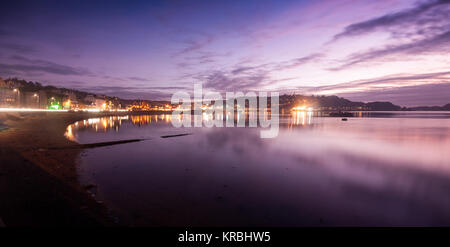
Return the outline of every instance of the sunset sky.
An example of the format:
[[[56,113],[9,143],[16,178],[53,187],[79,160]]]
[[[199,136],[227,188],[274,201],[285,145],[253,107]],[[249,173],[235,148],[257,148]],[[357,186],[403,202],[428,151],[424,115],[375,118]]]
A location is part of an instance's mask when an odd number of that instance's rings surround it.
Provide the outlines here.
[[[277,91],[285,93],[337,95],[359,101],[388,101],[405,106],[428,105],[443,105],[450,102],[450,0],[413,1],[409,0],[375,1],[334,0],[322,1],[268,1],[264,0],[246,1],[83,1],[35,1],[2,2],[0,18],[0,74],[2,78],[14,77],[60,86],[127,98],[170,99],[171,94],[179,90],[192,90],[194,83],[203,83],[204,88],[217,91]]]

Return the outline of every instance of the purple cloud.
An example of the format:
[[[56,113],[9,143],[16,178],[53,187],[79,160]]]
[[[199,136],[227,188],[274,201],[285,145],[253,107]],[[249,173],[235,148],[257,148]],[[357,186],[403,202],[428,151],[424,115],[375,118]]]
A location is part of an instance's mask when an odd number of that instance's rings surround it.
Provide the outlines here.
[[[450,2],[449,0],[433,0],[417,5],[413,8],[395,13],[389,14],[362,22],[352,24],[346,27],[344,31],[334,36],[333,41],[335,41],[341,38],[365,34],[382,29],[389,29],[393,27],[399,27],[405,25],[418,25],[423,26],[429,24],[436,24],[443,20],[446,21],[442,17],[447,16],[447,22],[449,22],[448,15],[448,6]]]
[[[405,44],[395,45],[390,45],[384,48],[371,50],[364,52],[351,54],[351,55],[343,60],[344,63],[337,67],[331,68],[329,70],[336,71],[346,69],[354,65],[355,65],[372,61],[376,61],[381,58],[392,56],[405,55],[416,55],[426,53],[435,53],[450,52],[450,31],[440,34],[428,39],[418,41]],[[396,60],[396,57],[391,58]]]
[[[15,74],[13,73],[22,74],[26,74],[32,72],[37,72],[53,74],[62,75],[91,75],[90,71],[84,68],[73,67],[55,63],[53,62],[37,59],[30,59],[20,56],[16,55],[11,57],[11,60],[19,62],[12,64],[6,64],[4,63],[0,64],[0,73],[9,74]]]

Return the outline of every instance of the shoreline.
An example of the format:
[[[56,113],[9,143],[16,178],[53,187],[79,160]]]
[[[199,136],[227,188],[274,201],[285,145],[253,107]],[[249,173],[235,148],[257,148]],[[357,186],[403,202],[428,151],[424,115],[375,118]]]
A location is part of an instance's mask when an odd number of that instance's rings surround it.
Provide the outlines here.
[[[0,132],[0,196],[0,217],[6,226],[112,226],[117,225],[108,214],[107,210],[104,205],[96,201],[92,194],[88,193],[88,189],[79,184],[77,172],[77,159],[84,148],[70,149],[77,143],[67,139],[64,134],[68,125],[84,119],[111,115],[111,113],[0,113],[0,123],[8,127]],[[52,147],[62,147],[59,149],[52,149]]]

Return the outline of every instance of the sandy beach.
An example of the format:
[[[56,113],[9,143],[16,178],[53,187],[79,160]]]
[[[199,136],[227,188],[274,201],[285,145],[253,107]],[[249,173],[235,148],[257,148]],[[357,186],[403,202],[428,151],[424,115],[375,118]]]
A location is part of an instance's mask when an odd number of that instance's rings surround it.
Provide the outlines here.
[[[76,170],[76,161],[82,149],[74,147],[75,143],[65,138],[64,134],[68,125],[79,120],[106,115],[102,113],[55,113],[0,113],[0,124],[9,128],[0,131],[0,217],[6,226],[105,226],[115,225],[108,215],[104,206],[96,201],[94,197],[84,188],[79,185]]]

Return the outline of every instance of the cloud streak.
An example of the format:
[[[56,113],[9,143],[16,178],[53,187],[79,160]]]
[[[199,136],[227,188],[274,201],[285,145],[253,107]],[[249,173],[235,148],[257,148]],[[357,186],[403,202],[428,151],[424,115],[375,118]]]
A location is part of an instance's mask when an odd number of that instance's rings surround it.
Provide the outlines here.
[[[37,72],[53,74],[60,75],[73,75],[80,76],[91,75],[90,71],[84,68],[73,67],[52,62],[44,60],[36,59],[30,59],[20,56],[15,55],[10,58],[19,63],[9,64],[4,63],[0,64],[0,72],[5,74],[20,73],[26,74],[32,72]]]
[[[146,82],[151,81],[145,78],[133,76],[132,77],[128,77],[127,79],[135,81],[139,81]]]
[[[413,56],[435,54],[442,54],[450,51],[450,0],[434,0],[419,4],[413,8],[395,13],[389,14],[366,21],[352,24],[346,27],[342,32],[337,34],[328,44],[332,43],[345,38],[349,38],[366,35],[379,31],[390,33],[390,39],[387,44],[381,47],[373,47],[364,51],[355,52],[340,60],[340,64],[328,69],[331,71],[338,71],[350,68],[355,65],[364,64],[370,62],[385,62],[381,59],[398,60],[404,60],[406,56]]]
[[[395,45],[390,45],[384,48],[371,50],[365,52],[352,54],[348,57],[343,60],[343,64],[339,65],[338,67],[330,68],[330,70],[335,71],[346,69],[354,65],[360,64],[372,61],[377,61],[377,59],[393,56],[397,56],[401,54],[406,55],[413,55],[415,56],[426,53],[435,53],[450,52],[450,31],[437,35],[429,39],[422,40],[405,44]],[[394,60],[398,57],[393,57]]]
[[[352,24],[348,26],[340,33],[334,36],[333,41],[346,37],[365,34],[382,29],[388,29],[394,26],[401,26],[405,23],[409,25],[423,25],[442,20],[440,17],[446,13],[445,9],[450,3],[448,0],[432,0],[425,3],[419,4],[413,8],[395,13],[381,16],[370,20]]]
[[[193,38],[184,40],[183,43],[185,46],[183,49],[173,55],[174,57],[182,55],[196,51],[200,50],[210,44],[214,41],[214,37],[211,35],[207,34],[203,34],[202,33],[201,38]]]
[[[221,91],[235,91],[246,90],[254,88],[263,84],[268,78],[265,72],[262,71],[256,72],[251,73],[253,74],[236,76],[222,71],[215,71],[203,77],[197,77],[199,80],[204,82],[204,87]]]
[[[163,100],[167,100],[171,95],[174,90],[187,90],[188,88],[181,86],[155,86],[157,87],[150,86],[146,87],[124,86],[113,86],[103,85],[105,86],[83,87],[79,87],[76,89],[80,90],[104,95],[115,96],[119,95],[125,99],[142,99]]]
[[[269,74],[273,72],[277,72],[290,69],[294,69],[306,64],[315,62],[319,59],[323,57],[324,54],[316,53],[310,55],[279,62],[273,62],[256,65],[237,64],[228,69],[206,71],[195,75],[191,75],[194,79],[203,82],[205,87],[221,91],[234,91],[257,90],[262,87],[281,81],[286,79],[273,79]]]

